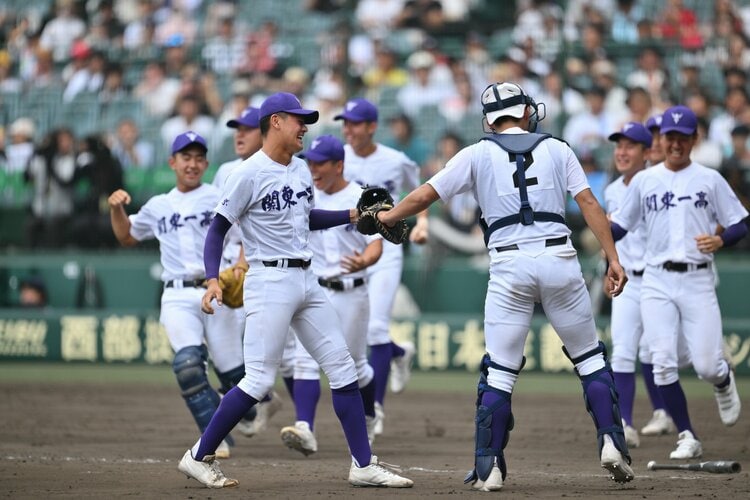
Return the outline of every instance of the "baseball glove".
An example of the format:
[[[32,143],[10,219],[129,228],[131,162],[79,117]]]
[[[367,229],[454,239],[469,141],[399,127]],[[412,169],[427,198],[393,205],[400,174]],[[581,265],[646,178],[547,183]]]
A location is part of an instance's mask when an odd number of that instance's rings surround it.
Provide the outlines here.
[[[357,223],[357,229],[361,234],[372,235],[378,233],[385,239],[390,242],[396,244],[401,244],[407,239],[408,233],[408,226],[404,220],[400,220],[392,227],[387,226],[377,219],[377,212],[393,209],[394,201],[387,189],[377,186],[365,186],[358,202],[357,207],[359,214],[359,219]]]
[[[243,266],[236,265],[231,267],[227,268],[220,272],[218,278],[220,286],[222,290],[222,300],[223,304],[231,308],[238,308],[243,306],[243,293],[244,273],[248,270]],[[239,267],[243,272],[238,280],[235,275],[235,269]]]

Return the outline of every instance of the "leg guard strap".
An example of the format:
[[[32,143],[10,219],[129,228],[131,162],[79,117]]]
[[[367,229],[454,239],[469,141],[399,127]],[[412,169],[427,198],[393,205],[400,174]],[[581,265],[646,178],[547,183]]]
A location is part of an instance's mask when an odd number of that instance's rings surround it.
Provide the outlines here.
[[[206,345],[190,346],[182,349],[176,353],[173,362],[173,368],[185,402],[201,432],[205,430],[220,402],[219,394],[212,388],[207,378],[206,369],[208,354]]]

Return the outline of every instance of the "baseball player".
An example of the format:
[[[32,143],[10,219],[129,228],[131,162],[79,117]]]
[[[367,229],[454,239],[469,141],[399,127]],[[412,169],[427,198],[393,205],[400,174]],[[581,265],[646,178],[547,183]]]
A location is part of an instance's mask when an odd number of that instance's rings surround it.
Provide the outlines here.
[[[202,436],[183,456],[178,465],[179,470],[210,488],[235,487],[239,481],[223,476],[214,455],[218,445],[248,410],[265,397],[272,387],[290,328],[294,329],[297,338],[319,364],[328,377],[335,412],[341,423],[352,458],[348,481],[357,486],[411,487],[413,482],[386,469],[371,452],[355,364],[347,348],[338,318],[310,266],[312,253],[308,246],[309,231],[355,222],[359,216],[356,209],[332,211],[314,209],[313,183],[310,171],[305,162],[293,155],[302,149],[302,142],[308,125],[317,121],[320,113],[304,108],[293,94],[280,92],[266,98],[260,108],[260,125],[263,141],[262,148],[243,163],[229,178],[205,242],[205,261],[207,289],[202,302],[202,309],[209,314],[214,312],[213,300],[221,309],[222,293],[217,280],[222,244],[226,233],[234,223],[239,223],[242,234],[242,243],[250,267],[244,282],[244,305],[246,316],[246,328],[244,337],[245,377],[225,395]]]
[[[241,163],[261,148],[262,141],[259,126],[259,108],[248,106],[242,112],[240,116],[230,120],[226,123],[227,127],[234,129],[234,150],[238,157],[219,166],[212,182],[219,190],[224,190],[227,178]],[[270,419],[282,406],[281,399],[275,391],[271,391],[257,406],[257,415],[250,420],[243,419],[237,426],[237,430],[247,437],[251,437],[265,430]],[[290,395],[292,395],[294,348],[294,336],[290,335],[285,349],[280,368],[280,372]],[[238,256],[245,261],[239,231],[231,231],[225,240],[225,250],[223,256],[223,265],[233,265]],[[245,317],[243,308],[235,309],[237,327],[242,334],[244,330]]]
[[[563,215],[568,192],[576,200],[587,223],[601,244],[607,258],[610,293],[615,297],[621,293],[628,278],[619,262],[606,217],[588,185],[581,165],[567,144],[548,135],[533,133],[539,118],[537,104],[516,83],[505,82],[489,85],[480,96],[486,124],[491,133],[478,142],[459,151],[440,172],[407,196],[390,211],[380,211],[377,216],[387,225],[424,210],[439,199],[446,200],[459,193],[472,191],[486,221],[485,239],[490,253],[490,278],[485,307],[484,333],[487,352],[482,360],[477,403],[475,468],[466,479],[476,490],[489,491],[501,489],[506,475],[504,452],[513,423],[510,396],[524,362],[524,347],[536,301],[541,303],[552,325],[564,344],[564,351],[574,364],[583,386],[584,398],[597,430],[600,465],[609,471],[614,481],[628,482],[634,477],[622,428],[613,376],[607,362],[604,344],[598,339],[589,297]]]
[[[722,247],[736,244],[748,231],[743,219],[749,215],[724,179],[714,170],[691,161],[690,154],[697,140],[697,118],[687,106],[678,105],[665,110],[660,128],[661,145],[665,155],[664,162],[641,172],[632,179],[619,210],[612,214],[612,229],[616,239],[640,225],[645,227],[646,248],[645,261],[646,266],[641,287],[641,310],[644,326],[644,334],[652,354],[654,380],[678,431],[677,447],[670,454],[670,459],[688,459],[702,456],[702,446],[691,425],[685,395],[679,383],[678,337],[683,334],[693,367],[699,377],[713,384],[721,420],[727,426],[734,425],[739,418],[741,404],[729,362],[724,358],[721,316],[714,285],[713,254]],[[717,224],[725,228],[721,235],[715,235]]]
[[[660,129],[662,121],[662,114],[657,114],[652,116],[647,120],[645,125],[652,135],[652,144],[648,158],[649,165],[653,166],[664,161],[665,158],[660,139]]]
[[[154,196],[134,215],[128,216],[123,207],[131,202],[131,195],[122,189],[111,194],[108,200],[114,234],[123,246],[133,246],[144,240],[156,238],[159,242],[164,290],[161,299],[160,321],[164,326],[174,353],[173,368],[184,399],[201,432],[205,430],[219,403],[220,396],[210,385],[206,371],[209,355],[222,386],[222,391],[226,392],[244,376],[244,365],[241,353],[242,337],[236,326],[236,310],[225,308],[213,317],[200,313],[200,305],[204,290],[203,245],[215,206],[221,193],[213,186],[201,182],[208,165],[206,140],[194,132],[190,131],[176,136],[172,145],[169,166],[175,173],[177,186],[167,193]],[[230,453],[228,441],[222,441],[216,455],[227,459]]]
[[[653,369],[648,344],[642,341],[643,326],[640,308],[640,287],[644,269],[645,237],[643,229],[639,228],[616,243],[618,254],[630,280],[622,294],[612,300],[611,324],[612,344],[611,364],[619,398],[625,436],[628,446],[632,448],[638,447],[640,443],[638,431],[633,427],[632,414],[635,392],[636,357],[639,353],[644,380],[653,408],[653,417],[644,429],[652,434],[661,434],[675,429],[653,380]],[[644,169],[651,152],[652,134],[645,126],[637,122],[627,122],[621,130],[610,135],[609,140],[616,143],[614,153],[614,166],[621,176],[605,188],[606,213],[610,214],[618,208],[634,175]]]
[[[375,434],[381,434],[383,430],[384,410],[384,399],[391,370],[391,390],[396,393],[402,392],[410,376],[411,365],[415,350],[413,343],[407,341],[400,346],[391,341],[389,330],[391,313],[401,278],[403,263],[403,247],[383,241],[383,254],[377,263],[368,269],[368,287],[370,291],[370,318],[368,328],[368,344],[370,348],[370,362],[375,372],[375,391],[376,411]],[[419,183],[419,166],[403,153],[373,141],[378,125],[378,110],[369,100],[357,98],[346,102],[343,112],[333,118],[343,121],[343,135],[345,139],[346,168],[344,172],[345,178],[360,185],[381,186],[388,189],[395,202],[399,200],[401,193],[415,188]],[[427,238],[428,224],[427,213],[421,213],[410,235],[410,240],[416,243],[424,243]]]
[[[375,388],[372,368],[367,361],[367,326],[369,318],[369,300],[366,282],[366,268],[375,263],[382,255],[383,239],[379,236],[366,236],[358,232],[352,223],[328,229],[310,232],[310,248],[313,253],[311,268],[339,317],[347,345],[357,368],[358,382],[364,405],[365,416],[368,426],[368,438],[371,444],[374,438],[375,406]],[[314,185],[313,193],[317,208],[336,210],[356,205],[362,192],[360,186],[344,179],[344,147],[340,140],[330,135],[324,135],[315,139],[304,155],[310,169]],[[320,395],[319,366],[302,345],[297,344],[294,377],[294,399],[297,419],[294,425],[282,428],[281,433],[282,441],[289,447],[307,455],[317,452],[317,443],[314,433],[314,420],[317,403]]]

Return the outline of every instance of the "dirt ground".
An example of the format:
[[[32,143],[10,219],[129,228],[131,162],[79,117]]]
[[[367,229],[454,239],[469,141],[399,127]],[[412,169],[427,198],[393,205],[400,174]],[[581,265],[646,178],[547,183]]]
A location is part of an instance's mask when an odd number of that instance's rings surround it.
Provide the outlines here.
[[[281,446],[278,429],[293,422],[293,408],[287,397],[283,409],[275,416],[267,433],[250,439],[237,434],[232,458],[221,462],[224,473],[241,481],[237,488],[210,491],[176,471],[177,462],[196,437],[196,430],[175,386],[55,384],[44,388],[38,384],[0,382],[0,497],[18,499],[64,498],[87,499],[114,498],[163,499],[308,498],[355,497],[359,499],[480,496],[461,481],[473,462],[473,399],[471,393],[420,393],[409,391],[386,400],[385,434],[376,441],[374,450],[384,461],[400,465],[416,486],[407,490],[361,489],[350,487],[346,481],[349,463],[343,437],[325,392],[318,410],[317,434],[320,452],[308,458]],[[650,459],[665,463],[677,437],[642,438],[642,446],[632,451],[636,479],[626,485],[614,484],[599,466],[591,421],[579,397],[514,395],[515,426],[506,454],[510,471],[501,495],[512,498],[738,498],[750,498],[750,408],[733,429],[722,428],[713,399],[690,401],[694,424],[705,446],[704,460],[733,459],[745,466],[741,473],[723,475],[681,471],[648,471],[645,466]],[[646,421],[645,401],[639,401],[636,418],[640,426]]]

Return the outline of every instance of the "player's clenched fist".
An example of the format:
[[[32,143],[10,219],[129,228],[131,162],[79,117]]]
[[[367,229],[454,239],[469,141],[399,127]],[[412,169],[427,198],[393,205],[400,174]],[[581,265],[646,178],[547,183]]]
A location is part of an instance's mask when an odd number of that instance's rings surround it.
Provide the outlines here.
[[[623,290],[628,278],[624,270],[620,264],[616,262],[610,262],[607,274],[609,285],[609,297],[617,297]]]
[[[223,294],[218,279],[212,278],[207,281],[207,289],[203,296],[201,306],[202,311],[207,314],[214,314],[214,310],[211,303],[215,298],[217,304],[222,307],[223,303]]]
[[[122,189],[118,189],[109,196],[108,201],[110,208],[114,208],[121,207],[130,203],[131,201],[131,197],[126,191]]]

